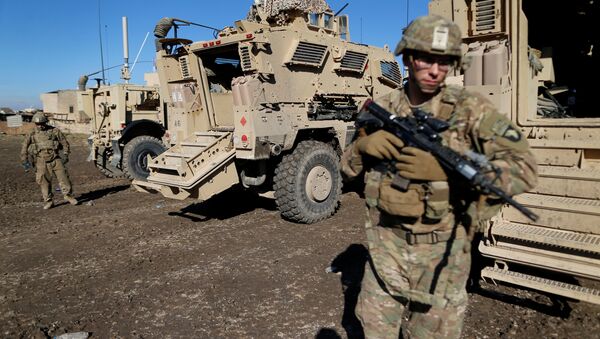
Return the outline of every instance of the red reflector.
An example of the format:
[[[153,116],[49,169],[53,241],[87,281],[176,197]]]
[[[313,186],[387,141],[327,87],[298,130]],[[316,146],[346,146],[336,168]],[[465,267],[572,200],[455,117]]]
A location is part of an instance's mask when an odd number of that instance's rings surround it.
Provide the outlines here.
[[[210,43],[209,41],[209,46],[214,46],[214,42],[212,40]]]
[[[251,39],[249,38],[253,38],[253,34],[248,34],[247,33],[246,38]]]
[[[245,118],[246,117],[242,117],[240,121],[241,125],[244,126],[245,126],[245,125],[247,121]]]
[[[126,126],[126,124],[125,123],[121,123],[121,129],[125,128]]]
[[[203,43],[202,47],[203,46],[204,47],[208,47],[208,44],[207,43]]]
[[[242,135],[241,139],[243,143],[244,142],[247,142],[248,140],[248,139],[247,135]]]
[[[221,44],[221,41],[219,40],[218,39],[215,43],[217,46]]]

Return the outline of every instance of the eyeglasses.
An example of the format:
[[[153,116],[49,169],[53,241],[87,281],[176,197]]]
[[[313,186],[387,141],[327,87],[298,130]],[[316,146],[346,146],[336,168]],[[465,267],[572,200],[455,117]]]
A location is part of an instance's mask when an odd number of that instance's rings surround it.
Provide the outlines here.
[[[453,66],[455,65],[455,60],[451,58],[431,56],[427,55],[416,55],[411,57],[414,62],[416,68],[421,69],[427,69],[431,68],[434,64],[438,64],[438,69],[445,72],[449,70]]]

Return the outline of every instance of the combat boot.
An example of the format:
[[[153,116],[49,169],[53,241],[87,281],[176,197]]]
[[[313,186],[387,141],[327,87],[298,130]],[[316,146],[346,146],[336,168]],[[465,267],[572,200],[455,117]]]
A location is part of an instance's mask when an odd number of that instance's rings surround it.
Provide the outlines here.
[[[43,207],[44,210],[47,210],[53,207],[54,206],[53,201],[49,201],[45,202],[45,203]]]
[[[65,198],[64,199],[70,203],[72,205],[77,205],[79,203],[77,199],[76,200],[73,196],[67,195],[63,197]]]

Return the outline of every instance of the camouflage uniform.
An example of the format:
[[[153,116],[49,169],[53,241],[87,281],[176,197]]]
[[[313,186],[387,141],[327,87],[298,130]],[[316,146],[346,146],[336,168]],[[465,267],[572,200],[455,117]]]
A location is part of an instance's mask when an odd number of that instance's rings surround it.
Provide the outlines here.
[[[418,338],[460,338],[467,301],[466,284],[470,267],[470,242],[468,234],[474,230],[480,221],[488,218],[499,210],[500,206],[450,177],[447,181],[412,181],[406,193],[392,187],[392,174],[375,171],[371,165],[373,159],[358,153],[355,140],[346,150],[342,158],[342,172],[351,179],[365,173],[366,229],[369,246],[370,260],[366,266],[356,311],[368,338],[398,338],[401,333],[403,337]],[[520,193],[534,186],[537,180],[536,165],[526,140],[509,120],[498,112],[488,100],[477,94],[471,93],[458,86],[444,86],[435,96],[418,107],[440,119],[448,121],[451,127],[443,133],[443,144],[460,153],[473,150],[483,154],[502,171],[495,184],[511,195]],[[404,89],[398,89],[376,101],[384,108],[400,117],[413,114]]]
[[[53,173],[56,176],[65,199],[72,204],[77,204],[77,200],[72,195],[72,185],[63,160],[58,154],[61,149],[64,153],[65,157],[68,157],[70,150],[70,146],[63,133],[59,129],[46,125],[43,119],[44,125],[36,125],[34,130],[26,136],[21,148],[21,159],[24,163],[29,161],[29,156],[33,160],[36,170],[36,182],[40,185],[43,198],[45,202],[45,209],[52,207],[53,195],[51,182]]]

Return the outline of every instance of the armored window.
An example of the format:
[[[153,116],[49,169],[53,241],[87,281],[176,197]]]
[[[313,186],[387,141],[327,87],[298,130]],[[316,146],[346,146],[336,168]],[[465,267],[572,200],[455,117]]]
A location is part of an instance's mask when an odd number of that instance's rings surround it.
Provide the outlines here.
[[[382,80],[391,82],[397,85],[401,85],[402,78],[398,64],[396,62],[384,61],[380,61],[380,67],[382,76],[381,78]]]
[[[348,16],[344,15],[338,17],[338,32],[341,39],[344,40],[349,41],[350,39],[349,35],[348,22]]]
[[[316,13],[310,13],[309,16],[309,21],[310,25],[317,26],[319,25],[319,15]]]
[[[214,62],[215,64],[220,65],[225,65],[227,64],[232,66],[235,68],[239,67],[240,61],[236,59],[225,58],[217,57]]]
[[[347,71],[356,72],[362,73],[365,67],[367,60],[367,54],[353,51],[347,51],[341,61],[340,65],[339,70]]]
[[[323,45],[300,41],[297,46],[288,64],[295,65],[293,64],[301,65],[305,65],[309,66],[320,67],[323,63],[327,53],[327,46]]]
[[[190,78],[191,76],[188,62],[188,58],[187,56],[183,56],[179,58],[179,61],[182,78]]]
[[[333,29],[333,15],[329,14],[324,14],[324,28],[329,29]]]

